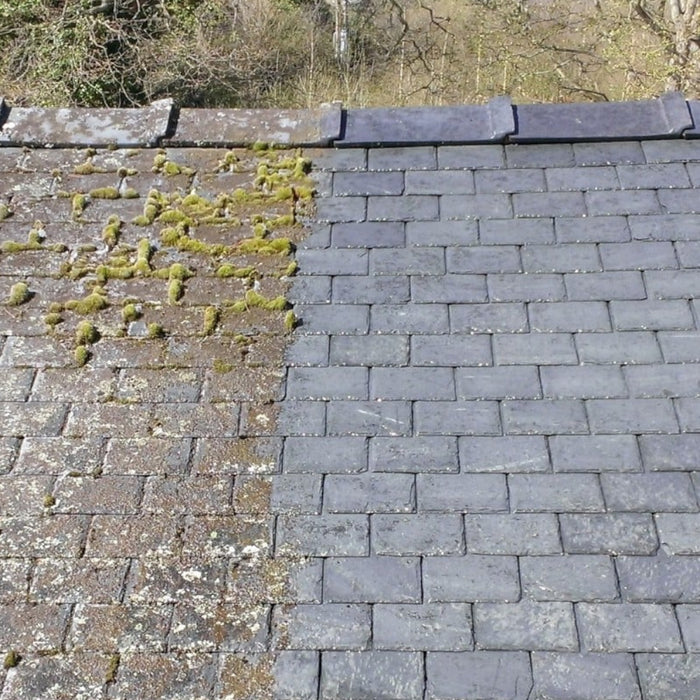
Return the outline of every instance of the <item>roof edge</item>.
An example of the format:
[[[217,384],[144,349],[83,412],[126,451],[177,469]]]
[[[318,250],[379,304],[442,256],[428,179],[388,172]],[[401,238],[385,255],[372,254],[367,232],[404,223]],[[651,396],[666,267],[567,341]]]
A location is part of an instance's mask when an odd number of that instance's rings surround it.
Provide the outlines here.
[[[668,92],[655,99],[623,102],[538,104],[513,105],[508,96],[495,97],[483,105],[346,109],[336,102],[309,109],[178,109],[171,99],[160,100],[142,108],[112,109],[11,107],[0,95],[0,146],[57,147],[238,147],[263,142],[284,146],[322,147],[326,146],[347,147],[514,143],[543,143],[677,138],[700,138],[700,101],[687,101],[681,92]]]

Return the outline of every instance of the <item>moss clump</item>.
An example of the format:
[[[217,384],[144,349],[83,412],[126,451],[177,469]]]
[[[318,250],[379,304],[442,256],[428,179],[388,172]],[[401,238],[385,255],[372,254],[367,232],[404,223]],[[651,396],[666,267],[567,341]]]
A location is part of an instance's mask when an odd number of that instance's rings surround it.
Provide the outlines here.
[[[252,289],[246,292],[244,299],[233,303],[229,308],[236,313],[240,313],[248,310],[252,308],[259,308],[270,311],[281,311],[287,308],[289,304],[286,298],[282,296],[278,296],[270,300]]]
[[[78,367],[83,367],[88,361],[90,357],[90,353],[88,349],[85,345],[78,345],[74,351],[74,359]]]
[[[279,238],[270,240],[258,238],[249,238],[239,242],[236,247],[237,252],[244,254],[249,254],[256,253],[266,255],[289,255],[292,251],[292,244],[289,238]]]
[[[50,312],[44,316],[44,320],[45,324],[52,328],[53,328],[60,323],[63,322],[63,316],[59,313],[54,313]]]
[[[113,683],[116,679],[116,678],[120,664],[120,653],[115,653],[111,655],[109,663],[108,668],[105,675],[105,683]]]
[[[283,273],[283,277],[291,277],[295,275],[298,270],[298,264],[296,261],[292,261],[285,269]]]
[[[251,266],[241,267],[237,267],[230,263],[225,263],[218,267],[215,273],[218,278],[236,278],[243,279],[252,277],[256,273],[256,268]]]
[[[224,158],[219,161],[215,169],[215,173],[228,172],[236,172],[239,161],[239,159],[234,151],[230,151],[225,154]]]
[[[147,327],[148,337],[152,339],[161,338],[165,336],[165,332],[163,328],[160,324],[154,323],[149,323]]]
[[[294,330],[298,324],[298,320],[296,316],[292,310],[290,310],[285,314],[284,323],[285,329],[290,332]]]
[[[138,191],[131,187],[127,187],[121,194],[122,199],[135,199],[140,197]]]
[[[158,221],[162,223],[171,224],[183,224],[187,226],[192,226],[195,224],[194,220],[182,211],[178,209],[170,209],[165,211],[158,216]]]
[[[227,253],[227,247],[222,244],[208,244],[200,240],[190,237],[188,233],[189,228],[186,225],[180,224],[176,227],[169,227],[162,230],[160,236],[161,241],[164,245],[175,248],[181,252],[187,252],[213,256],[217,257]]]
[[[88,345],[93,344],[99,340],[99,333],[96,327],[89,321],[86,320],[79,323],[76,330],[76,343],[79,345]]]
[[[234,364],[228,363],[218,358],[213,361],[213,370],[218,373],[222,374],[230,372],[234,369]]]
[[[17,666],[20,662],[22,658],[19,653],[12,649],[6,653],[3,664],[4,669],[8,670]]]
[[[0,221],[1,221],[8,218],[12,215],[12,212],[8,206],[8,205],[4,204],[0,204]]]
[[[105,283],[111,279],[131,279],[134,275],[134,269],[132,266],[128,267],[117,266],[99,265],[95,271],[95,275],[98,282]]]
[[[97,173],[102,173],[106,172],[103,168],[99,168],[94,165],[91,157],[81,164],[75,166],[73,170],[74,173],[80,175],[89,175]]]
[[[23,282],[18,282],[11,287],[9,297],[6,303],[10,306],[18,306],[25,303],[31,299],[32,295],[27,284]]]
[[[119,192],[117,188],[113,187],[103,187],[90,190],[89,194],[91,198],[98,199],[107,199],[114,200],[119,198]]]
[[[65,305],[66,309],[73,311],[81,315],[87,315],[97,312],[106,308],[108,304],[105,291],[100,287],[96,287],[89,295],[80,300],[69,300]]]
[[[219,309],[215,306],[210,306],[205,309],[204,316],[202,335],[207,336],[211,335],[215,330],[219,320],[220,314]]]
[[[184,286],[182,280],[178,279],[170,279],[168,287],[168,302],[171,304],[175,304],[181,299],[184,294]]]
[[[139,309],[135,303],[129,302],[124,305],[122,309],[122,318],[125,323],[129,323],[137,320],[141,315]]]
[[[115,215],[111,215],[108,219],[107,223],[102,233],[102,240],[111,248],[117,244],[121,227],[121,222],[119,216]]]
[[[257,141],[251,146],[251,150],[259,154],[266,151],[270,150],[270,146],[267,142]]]
[[[44,496],[43,500],[43,504],[45,508],[49,508],[55,505],[56,501],[53,495],[49,494],[48,494]]]
[[[153,247],[148,239],[142,238],[137,245],[137,259],[133,269],[136,272],[143,275],[148,275],[151,271],[151,266],[150,261],[153,254]]]
[[[122,167],[118,168],[117,173],[118,177],[123,179],[129,176],[137,175],[137,170],[132,168],[128,168],[122,166]]]
[[[81,216],[84,211],[87,204],[87,199],[85,195],[81,193],[75,193],[72,198],[71,205],[72,216],[75,221]]]
[[[165,153],[161,152],[154,157],[152,171],[155,173],[161,173],[170,177],[182,174],[188,176],[194,174],[194,170],[186,166],[180,165],[168,159]]]

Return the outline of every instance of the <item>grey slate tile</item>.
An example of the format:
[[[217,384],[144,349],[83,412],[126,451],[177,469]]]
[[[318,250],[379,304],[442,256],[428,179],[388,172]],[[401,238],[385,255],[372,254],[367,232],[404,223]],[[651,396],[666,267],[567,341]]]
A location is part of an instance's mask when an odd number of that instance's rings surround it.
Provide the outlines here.
[[[678,214],[667,214],[655,216],[630,216],[628,219],[633,238],[639,240],[682,241],[695,241],[700,240],[700,221],[697,216]]]
[[[415,276],[411,278],[411,300],[418,303],[482,303],[487,301],[487,287],[485,275],[456,275],[448,274],[446,275]]]
[[[661,194],[657,195],[655,190],[641,189],[639,190],[615,191],[592,191],[585,193],[586,206],[588,215],[594,216],[659,214],[667,210],[660,204]]]
[[[523,301],[527,302],[548,301],[563,301],[566,295],[563,276],[556,274],[544,274],[535,273],[531,274],[487,274],[487,282],[489,298],[492,302],[508,302]]]
[[[475,603],[474,608],[474,630],[476,647],[480,649],[510,650],[514,651],[527,650],[578,651],[578,641],[572,603],[568,602],[546,602],[523,601],[516,603]]]
[[[429,195],[407,195],[402,197],[380,196],[370,196],[367,200],[367,221],[433,221],[439,218],[438,196]],[[362,221],[362,216],[354,219],[342,219],[346,221],[353,220]]]
[[[658,197],[660,204],[660,213],[671,214],[697,214],[700,210],[700,203],[698,203],[697,192],[691,189],[677,190],[658,190]],[[634,212],[638,214],[645,212]]]
[[[600,365],[577,365],[575,366],[541,366],[540,373],[543,390],[543,396],[547,398],[568,398],[572,399],[603,398],[624,398],[628,396],[627,388],[620,368],[616,366]]]
[[[338,400],[329,402],[327,409],[327,435],[365,435],[369,436],[380,435],[408,435],[411,430],[411,407],[409,402],[401,401],[343,401]]]
[[[522,556],[527,555],[561,554],[562,550],[556,514],[467,514],[465,518],[467,549],[469,554],[510,555]]]
[[[425,304],[405,304],[395,305],[389,304],[372,306],[370,328],[371,332],[406,334],[434,334],[447,333],[449,328],[448,304],[427,303]]]
[[[526,308],[523,303],[498,303],[496,304],[453,304],[449,306],[450,330],[454,333],[511,333],[524,332],[528,330],[528,325]]]
[[[316,700],[319,677],[319,667],[318,652],[310,651],[281,651],[276,654],[274,665],[275,690],[280,696],[296,700]]]
[[[293,650],[360,650],[368,648],[371,640],[371,631],[372,625],[370,605],[334,604],[327,603],[322,605],[297,604],[290,606],[276,606],[273,612],[272,629],[272,642],[278,648]]]
[[[656,513],[654,517],[661,544],[665,552],[682,555],[700,555],[700,516],[696,513]]]
[[[344,148],[340,149],[318,149],[313,151],[313,167],[323,170],[339,171],[354,170],[362,170],[366,168],[367,162],[367,153],[366,149],[358,148]]]
[[[694,270],[667,270],[663,271],[652,271],[644,273],[648,293],[650,297],[658,299],[688,299],[700,296],[700,271]]]
[[[472,513],[508,511],[508,495],[505,476],[498,474],[473,474],[419,474],[416,478],[417,507],[419,511],[454,512],[467,512]]]
[[[677,621],[670,605],[652,605],[640,603],[624,603],[620,604],[600,603],[578,603],[576,609],[578,622],[583,644],[588,651],[597,652],[677,652],[684,650]]]
[[[426,557],[423,561],[423,591],[426,602],[460,602],[491,601],[505,602],[518,600],[520,596],[520,587],[517,558],[513,556],[468,554],[464,556],[446,556]]]
[[[643,301],[611,301],[610,308],[614,329],[622,331],[647,330],[692,330],[694,326],[694,320],[688,302],[684,300],[672,300],[666,301],[647,300]]]
[[[333,437],[329,438],[309,437],[287,437],[285,441],[283,465],[285,473],[352,473],[366,471],[367,467],[367,446],[365,438],[353,437]]]
[[[618,165],[616,169],[622,189],[651,189],[674,188],[686,188],[691,186],[687,171],[682,163],[668,163],[666,164],[629,165]]]
[[[341,308],[326,304],[310,304],[308,305],[295,305],[295,313],[300,321],[299,332],[313,334],[349,334],[366,333],[369,328],[369,309],[368,305],[352,304],[345,305]]]
[[[414,401],[414,434],[420,435],[497,435],[501,433],[498,403],[494,401]]]
[[[513,195],[514,216],[524,218],[530,217],[567,216],[586,216],[586,205],[583,194],[578,192],[555,192],[529,193],[517,193]]]
[[[560,400],[543,399],[541,400],[511,400],[502,402],[502,417],[505,434],[543,434],[547,435],[588,433],[588,423],[582,401],[564,399]]]
[[[465,145],[461,146],[440,146],[437,151],[439,169],[463,169],[496,168],[503,167],[505,163],[505,152],[502,145]]]
[[[586,167],[546,168],[545,173],[548,191],[577,191],[617,189],[619,185],[616,171],[613,167],[602,166],[600,167]]]
[[[695,362],[700,361],[700,332],[696,331],[682,332],[660,332],[656,335],[665,361],[670,363],[689,362]]]
[[[584,166],[599,165],[632,164],[638,163],[642,164],[646,162],[645,152],[638,141],[627,141],[605,142],[579,143],[573,144],[576,164]]]
[[[692,653],[700,651],[700,605],[680,605],[676,608],[676,612],[687,651]]]
[[[384,474],[371,473],[359,475],[328,475],[324,482],[324,508],[326,512],[341,513],[411,512],[415,510],[416,498],[415,477],[410,474]]]
[[[373,554],[399,556],[435,556],[456,555],[464,553],[464,528],[461,516],[454,514],[431,514],[420,513],[407,515],[379,514],[371,515],[371,546]]]
[[[510,196],[503,194],[475,194],[473,195],[444,195],[440,197],[440,220],[457,220],[474,218],[485,219],[508,219],[513,215]]]
[[[645,514],[624,513],[622,514],[563,514],[559,516],[564,551],[570,554],[625,554],[646,555],[654,553],[659,546],[651,515]]]
[[[664,512],[670,513],[688,511],[698,511],[698,504],[692,482],[688,473],[670,472],[657,472],[641,474],[601,474],[601,483],[609,511]]]
[[[659,603],[700,603],[700,556],[668,556],[661,548],[655,556],[617,556],[616,563],[623,600],[634,602]]]
[[[324,402],[299,401],[288,399],[281,404],[277,421],[277,434],[291,436],[310,436],[323,435],[325,431],[325,419],[326,407]]]
[[[524,271],[530,273],[541,273],[588,272],[601,271],[602,267],[597,246],[591,243],[582,243],[578,244],[542,245],[524,245],[521,252]]]
[[[542,303],[533,302],[528,304],[527,308],[530,328],[532,331],[547,332],[585,332],[608,331],[612,329],[607,303],[603,301],[578,302]]]
[[[369,399],[369,373],[367,368],[359,367],[293,367],[288,370],[287,381],[287,397],[298,399]]]
[[[673,244],[682,268],[696,268],[700,267],[700,242],[696,241],[686,242],[681,241]]]
[[[380,367],[371,369],[370,386],[372,398],[387,400],[447,400],[455,398],[455,388],[454,373],[451,368],[443,367],[405,367],[397,368]]]
[[[677,268],[678,266],[673,246],[669,241],[630,241],[623,243],[601,243],[599,248],[604,270],[644,270]]]
[[[416,146],[412,147],[393,147],[373,148],[368,150],[368,170],[433,170],[437,167],[436,150],[433,146]]]
[[[543,192],[546,188],[544,170],[533,168],[523,168],[519,169],[477,170],[474,176],[477,193],[498,193],[535,192]]]
[[[612,435],[572,436],[558,435],[550,438],[549,442],[554,470],[560,472],[608,472],[629,472],[640,471],[642,465],[636,439],[634,435]]]
[[[422,654],[415,652],[385,651],[367,651],[365,652],[326,652],[322,654],[320,690],[320,697],[324,700],[363,700],[370,697],[374,700],[413,700],[422,693],[424,674]]]
[[[520,558],[520,574],[524,598],[543,601],[568,601],[572,602],[587,601],[592,602],[613,601],[619,598],[616,575],[612,559],[608,556],[598,555],[573,554],[561,556],[529,556]]]
[[[421,437],[405,438],[379,437],[370,439],[370,469],[375,472],[414,472],[418,473],[435,472],[457,472],[459,468],[457,449],[457,439],[453,437],[437,436],[425,436]]]
[[[336,172],[333,177],[333,195],[338,196],[398,195],[404,192],[404,172]]]
[[[334,276],[333,281],[333,288],[332,293],[333,303],[340,304],[395,304],[407,302],[409,298],[409,277],[397,275],[383,276],[371,276]]]
[[[278,517],[275,547],[278,553],[287,551],[304,556],[365,556],[369,554],[369,516],[363,515],[330,514],[332,515],[283,515]]]
[[[634,660],[631,654],[570,653],[534,652],[532,656],[534,683],[532,698],[540,700],[598,700],[603,697],[607,700],[641,700]]]
[[[686,139],[674,140],[676,139],[665,139],[661,140],[649,139],[640,143],[648,163],[659,163],[689,160],[690,161],[697,160],[699,155],[700,143],[694,140]]]
[[[560,217],[555,220],[556,241],[560,243],[581,243],[624,242],[632,239],[626,216],[588,216],[584,218],[570,217]]]
[[[545,217],[521,220],[499,219],[479,221],[480,242],[484,245],[496,245],[500,246],[509,245],[546,244],[554,242],[554,221],[550,218]],[[519,271],[519,267],[512,271]]]
[[[453,171],[447,170],[431,170],[427,171],[406,171],[405,182],[406,194],[444,195],[453,194],[471,194],[475,193],[474,175],[471,171],[457,170]]]
[[[270,499],[270,507],[273,512],[286,512],[313,514],[320,513],[322,498],[322,479],[320,475],[312,474],[286,474],[275,474],[272,479],[272,485]],[[238,487],[240,482],[246,483],[242,477],[238,477],[234,488]],[[254,480],[258,477],[250,477]]]
[[[299,266],[300,273],[304,275],[328,275],[351,274],[364,275],[368,274],[369,264],[369,253],[365,250],[310,249],[297,251],[296,260]]]
[[[700,462],[700,435],[690,434],[682,434],[678,435],[640,435],[639,444],[644,465],[647,471],[670,471],[674,470],[687,471],[696,471]]]
[[[502,334],[494,336],[493,343],[494,362],[498,365],[568,365],[577,363],[578,359],[571,334],[559,333],[549,333],[543,334],[531,333],[529,334]]]
[[[404,245],[405,239],[405,226],[403,222],[363,222],[359,223],[341,223],[333,224],[331,230],[331,240],[334,248],[367,248],[400,247]]]
[[[491,367],[456,368],[455,372],[457,393],[457,399],[475,400],[484,399],[535,399],[541,397],[541,391],[537,368],[532,366],[499,366]]]
[[[649,364],[661,361],[661,353],[656,334],[652,332],[632,331],[624,332],[602,333],[577,333],[574,338],[580,361],[584,363],[601,364]]]
[[[296,277],[292,286],[287,295],[287,299],[293,304],[319,304],[330,303],[331,299],[331,277],[322,275],[301,275]]]
[[[624,368],[625,379],[630,390],[630,394],[635,397],[696,397],[700,396],[700,367],[694,364],[663,364],[648,366],[630,366]]]
[[[636,660],[640,681],[645,700],[683,700],[700,695],[700,657],[696,654],[660,654],[636,654]]]
[[[532,684],[532,673],[527,653],[520,651],[515,652],[497,651],[476,651],[474,652],[428,652],[427,657],[427,700],[458,700],[465,697],[487,697],[493,700],[528,700]]]
[[[522,269],[518,247],[514,245],[499,245],[489,246],[473,246],[447,247],[446,252],[447,272],[464,274],[469,273],[474,274],[497,273],[520,272]],[[483,236],[483,229],[485,222],[480,222]]]
[[[405,603],[421,603],[421,582],[420,561],[419,557],[372,557],[352,557],[330,558],[325,560],[323,585],[324,601],[328,602]]]
[[[373,607],[373,646],[378,649],[440,651],[467,651],[473,649],[471,629],[471,605],[463,603],[430,603],[421,605],[393,604],[378,604]]]
[[[347,336],[331,336],[330,341],[330,362],[335,365],[400,366],[408,363],[409,353],[409,335],[361,335],[355,336],[349,335]],[[418,338],[410,338],[415,342]]]
[[[412,222],[405,223],[406,241],[408,246],[424,246],[428,247],[439,246],[462,246],[476,244],[478,239],[478,222],[474,220],[464,220],[462,221]]]
[[[601,512],[605,510],[605,504],[597,475],[581,473],[562,473],[558,474],[512,474],[508,476],[508,491],[512,512]]]
[[[602,400],[595,399],[586,401],[586,409],[592,433],[671,433],[678,432],[678,423],[671,400],[662,399],[610,399]]]
[[[569,167],[575,164],[573,148],[571,144],[560,143],[562,144],[520,144],[508,145],[505,149],[508,166],[512,168],[535,167]]]
[[[641,273],[637,271],[622,271],[616,272],[571,273],[563,275],[569,300],[576,300],[589,301],[598,300],[607,301],[619,299],[629,299],[633,300],[646,298],[646,292]]]
[[[332,198],[321,198],[317,200],[316,207],[316,217],[319,222],[327,222],[331,223],[342,222],[357,222],[365,220],[367,213],[367,199],[364,197],[352,196],[354,197]]]
[[[462,437],[459,441],[461,472],[512,473],[524,473],[550,471],[550,461],[545,438],[541,436],[510,436],[506,439],[499,437]]]
[[[411,358],[411,364],[415,366],[449,366],[453,367],[486,366],[492,364],[491,337],[486,334],[477,334],[475,335],[428,335],[412,336],[410,348]]]

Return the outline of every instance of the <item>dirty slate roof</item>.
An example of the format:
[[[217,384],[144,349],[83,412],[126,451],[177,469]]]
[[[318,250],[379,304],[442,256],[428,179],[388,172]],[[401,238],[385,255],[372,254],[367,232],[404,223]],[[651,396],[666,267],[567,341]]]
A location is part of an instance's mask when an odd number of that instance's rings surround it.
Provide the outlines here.
[[[652,101],[587,105],[513,105],[503,97],[481,106],[346,111],[334,104],[307,111],[177,110],[167,101],[139,110],[39,110],[2,107],[0,118],[0,392],[0,651],[4,655],[0,699],[101,698],[371,700],[689,700],[700,698],[700,144],[700,104],[674,92]]]

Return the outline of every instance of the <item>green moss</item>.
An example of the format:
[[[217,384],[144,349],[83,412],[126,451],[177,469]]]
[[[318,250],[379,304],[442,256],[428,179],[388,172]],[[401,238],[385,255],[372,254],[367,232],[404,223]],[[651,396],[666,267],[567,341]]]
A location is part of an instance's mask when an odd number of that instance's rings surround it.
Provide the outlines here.
[[[284,323],[285,329],[289,332],[293,331],[296,328],[298,321],[296,316],[292,310],[290,310],[285,314]]]
[[[84,194],[80,193],[73,194],[71,206],[72,214],[73,219],[78,219],[82,214],[87,204],[87,200]]]
[[[184,293],[184,286],[182,280],[178,279],[170,279],[168,287],[168,302],[171,304],[176,304],[182,297]]]
[[[252,150],[257,153],[261,153],[269,150],[270,146],[267,142],[257,141],[251,146]]]
[[[291,253],[292,249],[291,241],[287,238],[279,238],[270,240],[257,238],[249,238],[241,241],[237,244],[236,248],[239,253],[244,254],[258,253],[265,255],[287,255]]]
[[[223,172],[235,172],[237,168],[237,164],[239,163],[239,159],[233,151],[230,151],[225,154],[224,158],[219,161],[215,170],[216,173]]]
[[[8,206],[8,205],[4,204],[0,204],[0,221],[8,218],[12,216],[12,212]]]
[[[127,267],[117,266],[99,265],[95,271],[95,275],[98,282],[105,283],[111,279],[131,279],[134,275],[134,267],[132,266]]]
[[[97,173],[103,173],[106,171],[103,169],[95,166],[90,158],[81,164],[75,166],[73,170],[74,173],[80,175],[89,175]]]
[[[64,306],[69,310],[74,311],[81,315],[88,315],[104,309],[109,305],[101,288],[97,288],[91,293],[80,300],[69,300]]]
[[[109,664],[105,676],[105,683],[113,683],[116,679],[116,678],[120,664],[120,653],[113,653],[110,658]]]
[[[77,365],[80,367],[84,366],[90,358],[90,353],[85,345],[78,345],[74,351],[74,359]]]
[[[43,504],[45,508],[49,508],[55,505],[56,501],[56,500],[53,495],[49,494],[46,494],[43,498]]]
[[[315,188],[308,186],[302,186],[295,186],[294,189],[295,195],[297,199],[308,200],[314,196],[315,192]]]
[[[249,307],[248,306],[245,301],[238,301],[231,304],[230,308],[232,312],[237,313],[241,313],[247,311]]]
[[[124,305],[122,309],[122,318],[125,323],[129,323],[137,320],[141,315],[135,303],[128,302]]]
[[[63,316],[59,313],[47,313],[44,317],[44,321],[46,325],[50,326],[52,328],[59,324],[59,323],[63,322]]]
[[[202,335],[207,336],[213,333],[219,321],[220,313],[216,306],[210,306],[205,309]]]
[[[132,168],[128,168],[121,166],[117,171],[118,176],[123,179],[125,177],[137,175],[138,171]]]
[[[11,287],[9,297],[6,303],[10,306],[18,306],[25,303],[31,299],[32,295],[27,284],[23,282],[18,282]]]
[[[98,330],[91,322],[86,320],[79,323],[76,330],[76,343],[79,345],[88,345],[93,344],[98,341],[100,336]]]
[[[121,227],[121,222],[119,216],[115,215],[111,215],[108,220],[106,225],[102,232],[102,240],[111,248],[117,244]]]
[[[49,305],[48,309],[48,313],[61,313],[64,309],[64,305],[58,302],[53,302]]]
[[[149,338],[153,339],[157,338],[161,338],[165,336],[165,332],[163,328],[160,324],[154,323],[149,323],[147,327],[148,335]]]
[[[114,200],[119,198],[119,192],[117,188],[113,187],[103,187],[90,190],[89,194],[91,198],[98,199],[107,199]]]
[[[213,370],[218,373],[222,374],[227,373],[233,370],[235,366],[230,363],[228,363],[218,358],[213,361]]]
[[[282,276],[289,277],[294,276],[298,270],[298,264],[296,261],[292,261],[285,269]]]
[[[174,280],[178,280],[182,281],[191,277],[195,274],[180,263],[173,263],[169,269],[169,279]]]
[[[167,157],[164,152],[160,152],[155,155],[152,168],[153,172],[157,172],[161,170],[164,165],[167,161]]]
[[[148,226],[153,222],[149,218],[144,215],[139,215],[132,219],[132,223],[137,226]]]
[[[12,649],[11,649],[6,653],[3,664],[4,669],[8,670],[17,666],[20,662],[22,658],[19,653]]]
[[[281,201],[290,200],[294,199],[294,191],[292,187],[282,187],[275,191],[272,196],[272,201]]]
[[[252,277],[256,272],[256,268],[251,266],[241,267],[237,267],[230,263],[225,263],[218,267],[215,273],[218,278],[237,278],[242,279]]]
[[[122,192],[121,197],[125,199],[135,199],[140,197],[138,191],[131,187],[128,187]]]

